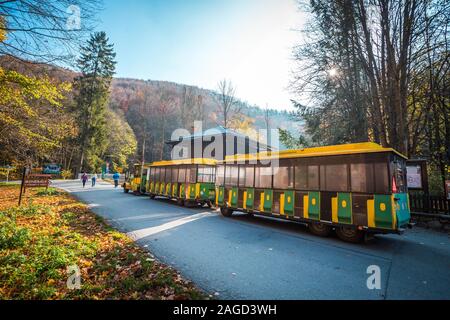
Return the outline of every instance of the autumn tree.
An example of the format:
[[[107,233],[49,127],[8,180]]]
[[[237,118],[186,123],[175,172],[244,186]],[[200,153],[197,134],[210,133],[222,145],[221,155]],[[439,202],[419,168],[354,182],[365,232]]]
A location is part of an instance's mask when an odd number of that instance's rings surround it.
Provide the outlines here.
[[[81,56],[77,64],[82,75],[75,80],[75,87],[77,91],[76,100],[76,111],[78,115],[78,120],[80,128],[79,138],[80,148],[80,170],[84,168],[85,162],[87,160],[87,166],[91,168],[99,167],[101,160],[100,156],[104,153],[107,143],[107,120],[106,115],[109,93],[109,89],[115,70],[115,54],[112,45],[104,32],[99,32],[93,34],[85,46],[81,46]]]
[[[7,70],[0,67],[0,157],[5,161],[31,165],[50,154],[54,149],[59,147],[61,142],[66,136],[70,135],[70,131],[67,126],[68,122],[60,122],[64,113],[62,104],[65,99],[65,95],[71,88],[69,83],[55,81],[47,76],[38,77],[25,75],[13,70]],[[0,44],[6,40],[7,33],[3,31],[0,35]],[[0,26],[6,22],[0,19]]]
[[[101,0],[16,0],[12,1],[0,1],[0,16],[4,17],[4,22],[0,27],[0,34],[9,34],[8,40],[0,43],[0,55],[8,55],[26,61],[32,61],[36,63],[52,63],[59,62],[68,65],[72,65],[79,46],[95,25],[95,16],[101,8]]]
[[[235,116],[240,112],[240,108],[237,103],[237,100],[235,96],[235,88],[231,82],[225,79],[218,82],[217,94],[214,96],[217,102],[218,108],[218,112],[223,121],[222,124],[224,128],[228,128],[231,119]]]
[[[108,119],[107,134],[107,146],[102,157],[112,159],[113,166],[125,167],[127,166],[129,158],[136,154],[137,147],[137,143],[135,135],[129,124],[127,123],[122,114],[111,110],[106,110],[106,118]]]
[[[445,1],[342,0],[334,1],[315,0],[307,3],[302,1],[302,6],[310,15],[311,19],[304,31],[306,41],[295,49],[295,57],[298,63],[292,86],[300,98],[294,104],[297,110],[293,117],[305,123],[307,135],[313,144],[330,144],[365,141],[370,140],[395,149],[411,157],[419,156],[429,158],[440,170],[442,182],[446,179],[450,144],[449,134],[448,81],[448,33],[450,4]]]

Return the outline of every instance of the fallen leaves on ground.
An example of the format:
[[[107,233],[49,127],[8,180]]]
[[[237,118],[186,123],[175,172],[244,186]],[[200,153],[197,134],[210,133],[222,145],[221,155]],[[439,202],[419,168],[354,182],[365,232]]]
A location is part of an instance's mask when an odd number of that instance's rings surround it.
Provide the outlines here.
[[[113,229],[100,217],[89,211],[88,207],[66,193],[54,190],[31,189],[25,194],[22,207],[17,207],[17,201],[20,189],[16,186],[0,186],[0,299],[188,299],[205,299],[206,295],[185,279],[173,269],[159,262],[147,251],[141,248],[125,235]],[[69,276],[66,272],[67,267],[77,265],[81,273],[81,289],[68,290],[67,281]]]

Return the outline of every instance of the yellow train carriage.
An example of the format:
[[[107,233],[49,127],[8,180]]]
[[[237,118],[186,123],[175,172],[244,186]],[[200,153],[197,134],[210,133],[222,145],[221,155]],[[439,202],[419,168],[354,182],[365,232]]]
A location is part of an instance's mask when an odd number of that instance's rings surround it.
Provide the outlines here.
[[[148,188],[150,196],[152,199],[158,196],[177,200],[178,204],[183,205],[206,204],[211,207],[214,203],[215,199],[215,182],[216,160],[204,158],[198,159],[186,159],[166,161],[155,162],[151,164],[149,172],[149,183]]]
[[[150,164],[144,164],[143,166],[140,164],[135,164],[133,169],[135,170],[132,173],[128,172],[125,177],[125,181],[122,186],[125,193],[127,193],[131,190],[133,192],[137,194],[144,194],[148,192],[148,172],[150,168]]]
[[[234,211],[241,211],[253,214],[265,215],[307,223],[313,233],[326,237],[334,228],[338,236],[345,241],[358,242],[366,235],[378,233],[401,233],[410,223],[410,213],[406,182],[406,157],[391,148],[384,148],[374,143],[359,143],[352,144],[253,154],[230,156],[218,165],[216,179],[217,194],[216,202],[224,216],[231,216]]]

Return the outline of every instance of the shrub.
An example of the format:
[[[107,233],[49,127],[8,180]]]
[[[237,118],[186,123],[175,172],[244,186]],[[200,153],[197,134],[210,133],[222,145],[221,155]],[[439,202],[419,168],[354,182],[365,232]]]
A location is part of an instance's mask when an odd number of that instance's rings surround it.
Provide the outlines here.
[[[69,179],[73,177],[73,174],[71,170],[62,170],[61,172],[61,176],[64,180]]]
[[[28,229],[18,227],[13,219],[3,216],[0,222],[0,250],[7,249],[13,249],[23,247],[30,238],[30,233]]]
[[[38,196],[55,196],[60,194],[60,193],[57,189],[53,188],[42,188],[38,190],[36,194]]]

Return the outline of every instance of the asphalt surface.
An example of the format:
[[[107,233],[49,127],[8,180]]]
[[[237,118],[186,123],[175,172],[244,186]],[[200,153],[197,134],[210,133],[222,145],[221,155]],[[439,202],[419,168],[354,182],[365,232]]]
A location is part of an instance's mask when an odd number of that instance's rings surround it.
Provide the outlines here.
[[[447,233],[417,228],[408,231],[403,235],[381,235],[369,243],[356,245],[342,242],[335,235],[324,239],[310,234],[304,225],[266,218],[251,217],[241,214],[228,218],[222,217],[219,212],[204,208],[190,209],[178,206],[173,202],[163,199],[152,200],[148,197],[125,194],[121,188],[114,189],[112,185],[100,182],[94,189],[88,185],[84,190],[79,181],[53,182],[53,185],[70,192],[82,201],[90,205],[93,211],[106,219],[119,230],[127,233],[164,263],[171,265],[202,289],[220,299],[450,299],[450,238]],[[367,282],[370,275],[366,272],[369,266],[378,266],[381,272],[380,289],[368,289]]]

